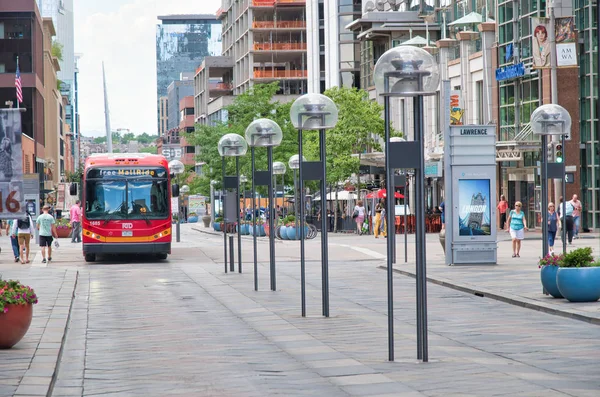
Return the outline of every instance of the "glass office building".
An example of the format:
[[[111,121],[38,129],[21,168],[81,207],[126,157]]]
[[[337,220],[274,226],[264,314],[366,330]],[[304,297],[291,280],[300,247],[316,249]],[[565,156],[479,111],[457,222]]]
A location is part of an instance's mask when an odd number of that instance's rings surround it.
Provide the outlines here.
[[[206,56],[217,56],[221,54],[222,48],[222,29],[221,24],[214,15],[174,15],[170,16],[161,16],[157,18],[163,22],[157,26],[156,34],[157,100],[157,115],[159,110],[160,98],[167,96],[167,88],[172,82],[180,79],[181,73],[194,72],[200,65]]]

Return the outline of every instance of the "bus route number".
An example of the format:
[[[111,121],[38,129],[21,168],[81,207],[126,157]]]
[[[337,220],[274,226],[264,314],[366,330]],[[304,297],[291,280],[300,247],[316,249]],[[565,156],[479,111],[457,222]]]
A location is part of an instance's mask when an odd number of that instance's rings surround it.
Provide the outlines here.
[[[4,201],[3,193],[1,191],[0,194],[0,212],[4,212],[4,207],[6,207],[6,210],[11,213],[18,213],[20,210],[20,203],[14,197],[16,193],[17,195],[17,191],[13,191],[6,197],[6,201]]]
[[[100,226],[101,222],[99,221],[91,221],[90,224],[92,226]]]

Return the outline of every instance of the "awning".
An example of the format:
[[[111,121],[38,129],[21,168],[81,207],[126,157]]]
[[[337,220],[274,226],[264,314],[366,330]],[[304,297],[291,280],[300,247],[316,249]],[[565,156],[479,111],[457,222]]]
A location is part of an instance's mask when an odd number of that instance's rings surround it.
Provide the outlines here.
[[[351,200],[355,200],[358,198],[357,197],[356,193],[343,190],[338,192],[337,191],[338,200],[343,201]],[[336,194],[335,192],[331,192],[327,194],[327,201],[334,201],[336,198]],[[319,201],[322,199],[319,197],[312,200],[315,201]]]
[[[463,26],[482,23],[482,15],[478,13],[474,12],[472,12],[458,19],[453,22],[449,23],[448,26]]]
[[[409,45],[416,46],[425,46],[430,45],[435,46],[435,43],[434,43],[430,41],[428,45],[427,40],[428,39],[421,37],[423,36],[416,36],[411,39],[407,41],[400,44],[400,46],[405,46]]]

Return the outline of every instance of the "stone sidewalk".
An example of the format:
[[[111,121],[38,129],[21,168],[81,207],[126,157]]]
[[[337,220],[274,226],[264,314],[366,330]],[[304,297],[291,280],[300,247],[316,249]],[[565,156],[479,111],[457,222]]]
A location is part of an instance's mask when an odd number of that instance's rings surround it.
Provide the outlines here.
[[[445,257],[437,234],[428,234],[426,247],[427,259],[427,274],[429,282],[532,309],[600,325],[600,302],[572,304],[564,299],[556,299],[543,294],[537,263],[541,255],[541,240],[538,232],[528,232],[522,246],[521,258],[512,258],[512,244],[506,232],[498,232],[498,265],[446,266],[444,261]],[[378,260],[383,271],[387,267],[386,238],[376,239],[372,236],[362,236],[330,233],[329,238],[329,260],[342,260],[355,261]],[[408,254],[405,262],[404,235],[397,235],[397,261],[393,268],[397,273],[412,277],[415,273],[414,235],[408,235]],[[276,240],[276,260],[298,261],[300,245],[298,241],[288,241]],[[600,257],[600,235],[587,233],[576,239],[567,249],[589,246],[593,248],[595,256]],[[306,241],[306,254],[309,261],[320,261],[320,236],[315,239]],[[252,261],[252,237],[243,236],[243,261]],[[264,237],[259,239],[259,261],[268,261],[268,239]],[[223,235],[194,225],[193,230],[216,237]],[[223,254],[221,250],[212,259],[217,262],[222,261]],[[554,249],[563,249],[559,239]]]
[[[30,395],[43,396],[50,395],[57,372],[57,366],[60,361],[64,337],[69,320],[71,306],[77,281],[78,274],[76,270],[27,267],[14,263],[8,264],[0,264],[0,274],[5,279],[14,279],[33,288],[38,296],[39,303],[34,306],[32,323],[29,330],[22,340],[11,349],[0,352],[0,396],[26,396]]]

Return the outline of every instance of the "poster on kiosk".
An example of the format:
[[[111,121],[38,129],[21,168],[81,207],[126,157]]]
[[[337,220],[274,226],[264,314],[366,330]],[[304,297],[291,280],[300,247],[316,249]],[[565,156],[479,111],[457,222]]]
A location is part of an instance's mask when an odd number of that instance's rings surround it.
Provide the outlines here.
[[[492,194],[492,183],[493,176],[484,170],[473,171],[472,167],[457,170],[458,172],[455,178],[454,200],[457,210],[454,214],[454,219],[455,241],[495,241],[495,208],[490,204],[496,202]],[[489,170],[493,173],[495,170]]]

